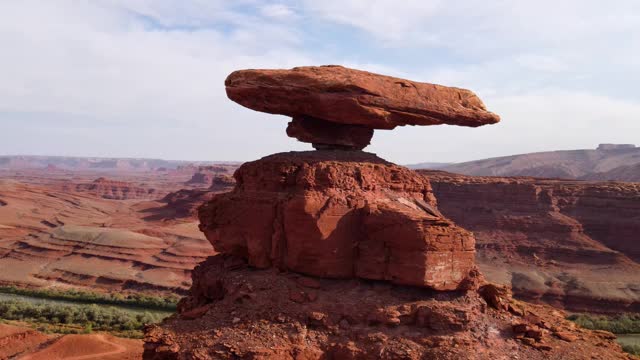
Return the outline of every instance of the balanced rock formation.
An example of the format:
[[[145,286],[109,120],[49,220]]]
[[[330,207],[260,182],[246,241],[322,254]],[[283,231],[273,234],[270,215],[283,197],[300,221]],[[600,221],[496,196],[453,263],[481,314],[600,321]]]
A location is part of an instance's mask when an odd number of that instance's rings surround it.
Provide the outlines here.
[[[304,142],[310,142],[317,148],[331,147],[361,149],[367,146],[373,134],[373,129],[392,129],[398,126],[411,125],[436,125],[443,124],[475,127],[499,122],[499,116],[487,111],[481,100],[469,90],[412,81],[333,65],[316,67],[297,67],[290,70],[242,70],[231,73],[225,81],[227,94],[230,99],[250,109],[275,114],[287,115],[293,118],[287,130],[288,135]]]
[[[439,212],[429,181],[416,173],[359,150],[368,144],[374,129],[392,129],[397,126],[447,124],[474,126],[497,122],[499,117],[486,111],[480,100],[470,91],[404,80],[334,66],[299,68],[291,70],[251,70],[232,73],[226,81],[228,97],[252,109],[293,116],[287,134],[311,143],[319,151],[282,153],[244,164],[235,172],[236,185],[232,192],[217,195],[198,209],[200,228],[218,253],[194,269],[192,290],[178,305],[179,314],[146,329],[144,359],[264,359],[310,360],[333,359],[491,359],[505,358],[540,359],[626,358],[608,333],[598,334],[576,329],[558,312],[526,306],[512,299],[508,289],[486,284],[475,266],[475,239],[471,233],[457,226]]]
[[[234,191],[215,197],[198,211],[202,230],[218,252],[246,257],[250,265],[260,268],[276,267],[316,276],[338,278],[359,278],[391,281],[398,284],[432,287],[441,290],[453,290],[466,285],[464,281],[474,268],[475,243],[472,234],[458,227],[439,213],[428,180],[405,168],[387,162],[371,154],[359,152],[314,151],[310,152],[277,154],[242,165],[235,174],[237,185]]]

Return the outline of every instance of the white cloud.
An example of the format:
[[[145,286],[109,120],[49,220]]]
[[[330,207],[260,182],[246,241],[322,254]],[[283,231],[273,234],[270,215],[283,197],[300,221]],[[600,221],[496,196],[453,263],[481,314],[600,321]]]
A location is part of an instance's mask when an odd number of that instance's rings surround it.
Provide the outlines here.
[[[237,28],[226,34],[214,29],[165,31],[137,26],[122,26],[137,21],[113,10],[90,8],[61,7],[45,1],[35,14],[30,6],[10,5],[4,3],[0,12],[13,14],[3,21],[4,31],[0,31],[0,41],[8,51],[0,58],[3,81],[0,85],[0,109],[10,111],[69,112],[102,117],[118,121],[127,121],[133,117],[145,118],[147,122],[163,119],[179,121],[205,121],[202,117],[215,111],[216,106],[211,102],[224,96],[223,83],[225,76],[235,69],[245,67],[288,67],[309,61],[306,55],[294,48],[286,39],[293,36],[286,28],[266,26],[259,31],[249,28]]]
[[[44,1],[26,0],[18,2],[0,2],[0,79],[0,133],[14,135],[0,142],[0,153],[33,152],[56,154],[246,160],[277,151],[311,147],[285,137],[286,119],[245,109],[226,99],[223,82],[228,73],[239,68],[287,68],[301,65],[336,63],[416,80],[470,88],[478,93],[491,110],[503,116],[502,124],[475,129],[451,127],[406,128],[376,133],[371,150],[398,162],[456,161],[528,151],[595,146],[599,142],[634,142],[633,135],[640,133],[637,117],[640,95],[635,88],[640,79],[640,1],[622,0],[605,4],[597,0],[526,1],[358,0],[266,0],[160,0]],[[353,37],[353,29],[366,36]],[[328,42],[326,29],[333,31]]]
[[[282,19],[287,20],[285,19],[290,19],[296,17],[295,11],[290,7],[286,5],[282,4],[268,4],[260,7],[260,12],[263,16],[271,18]]]
[[[51,140],[42,142],[39,136],[26,137],[18,145],[5,141],[0,142],[0,153],[13,153],[29,144],[34,152],[59,152],[91,155],[156,156],[159,152],[171,158],[218,157],[227,149],[233,149],[224,156],[247,160],[263,152],[259,145],[247,146],[244,139],[256,135],[251,141],[260,142],[262,135],[279,139],[279,143],[265,140],[266,148],[275,151],[287,149],[283,128],[287,122],[242,108],[227,99],[224,90],[224,78],[238,68],[290,67],[313,62],[306,53],[295,46],[297,36],[288,28],[275,24],[260,23],[255,16],[246,26],[235,25],[230,28],[165,29],[149,26],[143,19],[111,3],[45,2],[1,2],[0,43],[5,50],[0,60],[0,113],[26,113],[39,116],[41,131],[48,134]],[[192,9],[185,15],[172,14],[171,9],[141,8],[148,2],[125,2],[141,6],[136,11],[152,14],[168,24],[179,24],[182,17],[189,18]],[[17,132],[25,117],[1,116],[0,133]],[[64,117],[85,120],[85,128],[73,127],[78,134],[74,137],[62,128],[68,125]],[[94,148],[79,139],[107,139],[115,146],[106,146],[103,141],[94,141]],[[263,128],[262,134],[247,134],[247,128]],[[151,142],[153,137],[163,142]]]

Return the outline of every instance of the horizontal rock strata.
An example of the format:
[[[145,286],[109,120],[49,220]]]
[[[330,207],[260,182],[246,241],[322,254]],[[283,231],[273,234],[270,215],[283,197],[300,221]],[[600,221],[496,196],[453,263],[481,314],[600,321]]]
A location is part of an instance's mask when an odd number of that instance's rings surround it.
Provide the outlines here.
[[[459,288],[474,266],[474,239],[472,234],[458,227],[439,213],[428,181],[410,170],[387,162],[371,154],[328,151],[276,154],[243,165],[235,174],[237,185],[234,191],[216,196],[199,210],[200,228],[218,252],[245,256],[251,265],[260,268],[277,267],[315,276],[338,278],[355,277],[378,280],[389,280],[398,284],[425,286],[441,290],[451,290]]]
[[[611,312],[640,311],[640,244],[635,240],[640,230],[640,183],[593,182],[528,178],[524,177],[493,177],[467,176],[435,171],[421,171],[430,181],[442,212],[461,226],[473,232],[477,240],[478,262],[488,280],[512,285],[516,295],[531,301],[545,301],[556,306],[578,311]]]

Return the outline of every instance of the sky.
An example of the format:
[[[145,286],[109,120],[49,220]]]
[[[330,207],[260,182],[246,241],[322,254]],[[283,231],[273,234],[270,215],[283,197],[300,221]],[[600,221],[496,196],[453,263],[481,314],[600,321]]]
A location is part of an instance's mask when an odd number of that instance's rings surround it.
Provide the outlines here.
[[[249,161],[276,152],[311,149],[310,145],[285,136],[287,117],[254,112],[226,99],[224,80],[231,71],[246,68],[290,68],[294,66],[336,64],[414,80],[472,89],[503,121],[476,129],[452,126],[401,127],[391,131],[377,131],[368,150],[397,163],[455,162],[537,151],[595,148],[598,143],[640,143],[640,6],[640,0],[559,0],[402,0],[90,0],[0,1],[0,155],[42,155],[161,158],[165,159]]]

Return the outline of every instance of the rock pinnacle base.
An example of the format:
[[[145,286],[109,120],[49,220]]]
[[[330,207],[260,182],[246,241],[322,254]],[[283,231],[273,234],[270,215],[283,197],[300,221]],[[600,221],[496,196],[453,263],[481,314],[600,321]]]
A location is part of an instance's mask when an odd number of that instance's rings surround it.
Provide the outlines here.
[[[428,180],[411,170],[388,162],[372,154],[358,151],[320,151],[294,152],[271,155],[259,160],[243,164],[235,173],[237,185],[233,191],[215,197],[199,209],[200,228],[217,251],[247,258],[250,265],[259,268],[273,267],[319,277],[387,280],[397,284],[427,287],[440,290],[454,290],[467,285],[466,279],[475,268],[475,240],[471,233],[458,227],[439,212]]]

